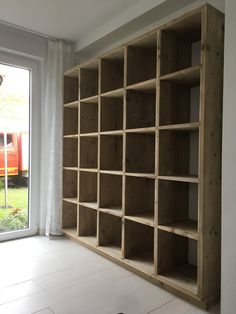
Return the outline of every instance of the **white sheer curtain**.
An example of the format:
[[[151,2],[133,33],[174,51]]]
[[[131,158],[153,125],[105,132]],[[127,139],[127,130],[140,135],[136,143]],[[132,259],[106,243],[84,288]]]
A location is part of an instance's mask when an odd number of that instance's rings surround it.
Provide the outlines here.
[[[71,60],[71,46],[66,44],[61,41],[53,41],[49,40],[48,45],[48,56],[46,64],[46,85],[45,102],[43,100],[41,120],[42,131],[41,150],[41,180],[40,229],[41,233],[45,233],[47,236],[52,235],[61,235],[62,207],[61,197],[62,195],[62,132],[63,126],[62,122],[63,104],[63,73],[66,66],[67,68]]]

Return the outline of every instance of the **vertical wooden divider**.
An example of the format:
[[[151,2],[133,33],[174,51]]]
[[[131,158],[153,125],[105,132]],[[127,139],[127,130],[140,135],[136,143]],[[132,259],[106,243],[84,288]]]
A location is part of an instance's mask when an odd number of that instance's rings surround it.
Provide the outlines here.
[[[81,80],[80,73],[80,68],[78,71],[78,159],[77,182],[77,237],[79,234],[79,210],[80,192],[80,169],[79,171],[80,163],[80,93],[80,78]]]
[[[97,210],[97,239],[96,244],[98,247],[100,239],[99,238],[99,228],[100,226],[99,221],[100,217],[99,216],[100,198],[100,159],[101,157],[100,150],[101,136],[100,138],[101,126],[101,60],[99,60],[98,63],[98,161],[97,184],[97,205],[98,203]]]
[[[158,185],[159,163],[159,122],[160,100],[160,64],[161,60],[160,55],[160,51],[161,39],[160,41],[161,32],[159,29],[157,32],[157,47],[156,68],[156,137],[155,158],[155,197],[154,218],[154,270],[154,274],[157,275],[158,263],[158,227],[157,229],[158,223]]]
[[[200,111],[200,175],[199,198],[199,240],[198,261],[199,265],[198,280],[198,293],[203,300],[210,295],[217,295],[220,288],[220,277],[215,274],[220,274],[221,268],[220,258],[221,256],[221,144],[222,104],[223,69],[224,27],[224,15],[210,6],[205,6],[202,11],[202,53],[201,62],[202,66],[201,70]]]
[[[126,127],[126,111],[127,113],[126,107],[126,103],[127,83],[127,46],[125,46],[124,49],[124,85],[123,104],[123,158],[122,177],[122,239],[121,258],[124,259],[125,247],[125,218],[124,220],[125,212],[125,191],[126,179],[125,175],[126,169],[126,131],[125,133]]]

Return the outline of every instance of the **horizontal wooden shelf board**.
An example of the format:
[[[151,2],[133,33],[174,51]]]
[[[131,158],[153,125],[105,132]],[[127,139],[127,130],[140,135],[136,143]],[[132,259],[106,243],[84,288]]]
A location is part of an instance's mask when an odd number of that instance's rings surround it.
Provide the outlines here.
[[[125,172],[125,176],[139,177],[148,178],[155,179],[156,175],[153,173],[137,173]]]
[[[121,135],[122,136],[124,132],[123,130],[115,130],[111,131],[102,131],[101,130],[100,135],[115,135],[113,136]]]
[[[77,228],[63,228],[62,231],[67,235],[71,237],[76,239],[77,237]]]
[[[165,231],[173,233],[190,238],[196,240],[198,240],[198,225],[197,221],[193,220],[180,220],[182,221],[178,221],[166,224],[160,225],[158,225],[158,228]]]
[[[88,172],[93,172],[97,173],[98,172],[98,168],[79,168],[79,171]]]
[[[147,274],[154,274],[154,264],[153,260],[149,257],[145,258],[145,257],[131,257],[129,258],[125,258],[124,261],[125,262],[128,264],[133,266],[138,269]]]
[[[64,104],[64,108],[78,108],[78,102],[79,104],[78,100],[76,101],[75,101],[67,103]]]
[[[129,215],[125,215],[125,219],[127,219],[140,223],[148,225],[152,227],[154,227],[154,213],[152,212],[141,212],[141,213]]]
[[[80,99],[80,102],[85,103],[91,103],[98,104],[99,98],[99,96],[97,95],[96,95],[82,99]]]
[[[63,201],[70,202],[71,203],[78,204],[78,199],[76,198],[63,198]]]
[[[102,55],[99,57],[102,59],[111,60],[109,61],[114,61],[123,60],[124,58],[124,52],[125,54],[124,46],[116,48],[110,52],[106,52]]]
[[[78,139],[78,134],[73,134],[69,135],[64,135],[63,138],[66,139]]]
[[[198,267],[187,264],[188,265],[184,265],[176,267],[176,268],[161,275],[158,275],[158,279],[161,281],[168,283],[172,283],[174,286],[178,286],[187,291],[191,291],[193,294],[197,294],[198,289],[197,288],[197,268]]]
[[[117,258],[121,258],[121,247],[116,246],[112,245],[108,245],[104,246],[99,246],[99,249],[104,252],[113,256]]]
[[[98,245],[97,244],[97,237],[95,236],[78,236],[78,240],[80,240],[94,246]]]
[[[202,8],[208,6],[208,4],[206,4],[195,9],[190,12],[185,13],[181,16],[177,18],[173,19],[166,23],[160,28],[163,30],[171,30],[177,32],[182,32],[187,33],[185,32],[189,31],[189,27],[191,26],[191,30],[193,28],[200,28],[201,24],[201,18]],[[192,32],[189,36],[193,36]]]
[[[77,66],[73,67],[74,68],[67,70],[65,73],[64,71],[64,76],[67,77],[74,77],[74,78],[78,77],[79,69],[79,68],[80,67]]]
[[[120,217],[122,217],[122,209],[121,207],[117,207],[103,208],[101,208],[100,206],[99,211],[107,213],[113,215]]]
[[[94,202],[79,202],[79,205],[89,208],[97,210],[98,208],[98,203]]]
[[[188,68],[182,70],[167,74],[160,77],[160,80],[163,81],[172,82],[177,84],[181,84],[193,86],[198,85],[200,82],[200,66],[196,66]]]
[[[98,69],[99,65],[99,59],[92,59],[94,60],[89,60],[84,62],[79,65],[80,70],[81,69],[85,69],[92,70]]]
[[[157,30],[155,29],[147,33],[139,36],[139,37],[133,39],[128,43],[128,47],[133,47],[137,48],[146,49],[152,47],[156,47],[157,43]]]
[[[162,180],[175,181],[181,182],[194,183],[199,183],[199,178],[196,176],[158,176],[158,179]]]
[[[94,132],[92,133],[80,133],[80,137],[98,137],[98,132]]]
[[[125,89],[124,88],[120,88],[118,89],[109,91],[101,94],[101,97],[108,97],[121,98],[123,97]]]
[[[146,127],[148,128],[143,128],[127,129],[124,131],[127,133],[149,133],[154,134],[156,131],[156,127]]]
[[[107,174],[118,175],[123,175],[123,172],[121,171],[105,170],[100,170],[99,172],[103,174]]]
[[[63,170],[76,171],[78,171],[79,168],[77,167],[63,167]]]
[[[182,131],[197,131],[199,129],[200,123],[198,122],[192,122],[190,123],[177,124],[169,125],[164,125],[159,127],[159,130]]]
[[[130,90],[140,91],[147,92],[155,92],[156,88],[156,78],[152,78],[154,79],[151,79],[134,84],[127,86],[127,89]]]
[[[118,170],[106,169],[100,169],[99,172],[105,174],[121,175],[123,174],[123,173],[122,169]]]
[[[178,295],[192,301],[199,306],[202,306],[202,301],[197,294],[195,288],[193,293],[193,291],[180,285],[176,285],[175,283],[164,276],[157,275],[157,277],[154,273],[154,265],[151,259],[144,259],[136,258],[132,257],[132,259],[122,259],[121,254],[121,249],[116,247],[112,249],[111,247],[98,246],[90,242],[85,240],[86,237],[78,237],[76,233],[76,227],[74,232],[70,232],[70,229],[64,229],[65,235],[69,238],[74,240],[97,253],[122,266],[133,272],[138,275],[146,279],[150,279],[154,283],[164,287],[168,290],[172,292],[178,293]],[[109,247],[111,249],[109,252]]]

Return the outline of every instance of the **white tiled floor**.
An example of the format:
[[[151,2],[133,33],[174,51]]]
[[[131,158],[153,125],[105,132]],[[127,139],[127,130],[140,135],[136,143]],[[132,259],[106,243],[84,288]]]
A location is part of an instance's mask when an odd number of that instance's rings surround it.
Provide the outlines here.
[[[183,301],[171,294],[98,255],[72,241],[62,238],[51,240],[45,237],[37,236],[8,242],[0,243],[0,314],[26,314],[30,313],[47,314],[78,314],[82,313],[101,314],[115,314],[119,313],[132,314],[143,314],[147,313],[156,314],[200,314],[207,313]],[[219,313],[218,305],[209,313]]]

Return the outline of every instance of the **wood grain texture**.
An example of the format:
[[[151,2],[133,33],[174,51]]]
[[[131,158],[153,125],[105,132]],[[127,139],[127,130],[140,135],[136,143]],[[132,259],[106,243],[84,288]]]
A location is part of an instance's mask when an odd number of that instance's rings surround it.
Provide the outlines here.
[[[156,97],[155,92],[149,92],[131,91],[127,91],[126,104],[126,114],[127,112],[126,127],[128,129],[143,128],[150,127],[155,127],[156,105]]]
[[[222,97],[223,75],[223,58],[224,36],[224,16],[211,6],[207,6],[203,9],[202,16],[203,21],[202,32],[202,56],[201,60],[202,64],[201,79],[201,124],[200,139],[201,143],[200,150],[200,182],[199,205],[199,226],[201,235],[199,253],[199,265],[200,269],[199,276],[199,293],[203,299],[220,292],[220,275],[216,276],[216,274],[220,274],[221,268],[221,169],[221,141],[222,135],[221,131],[222,125]]]
[[[101,132],[116,130],[122,130],[123,132],[123,97],[120,98],[116,97],[102,97],[101,100]]]
[[[121,249],[121,239],[122,221],[120,217],[117,217],[106,213],[100,212],[99,213],[100,218],[99,235],[99,245],[102,246],[113,246],[118,248]]]
[[[98,93],[98,67],[94,69],[90,69],[82,68],[80,70],[80,100],[97,95]]]
[[[101,59],[101,93],[103,93],[118,89],[124,87],[124,49],[118,53],[116,51],[115,53],[110,55],[105,58]]]
[[[63,184],[62,188],[63,197],[68,198],[77,198],[77,177],[78,173],[77,171],[63,170]]]
[[[100,194],[99,201],[100,199],[99,206],[100,208],[104,208],[111,209],[113,208],[118,209],[116,208],[121,209],[122,207],[122,176],[116,175],[104,174],[100,174]]]
[[[98,166],[98,138],[96,137],[81,137],[80,140],[80,160],[79,164],[80,168],[95,168],[95,170]]]
[[[78,167],[78,135],[77,138],[64,138],[63,143],[63,166],[66,167]]]
[[[86,103],[80,102],[80,133],[93,133],[98,132],[98,103]]]
[[[69,202],[63,201],[62,204],[62,228],[76,228],[77,226],[77,205]]]
[[[78,235],[81,236],[87,236],[96,237],[97,235],[97,211],[92,209],[87,208],[83,206],[79,206],[78,225]]]

